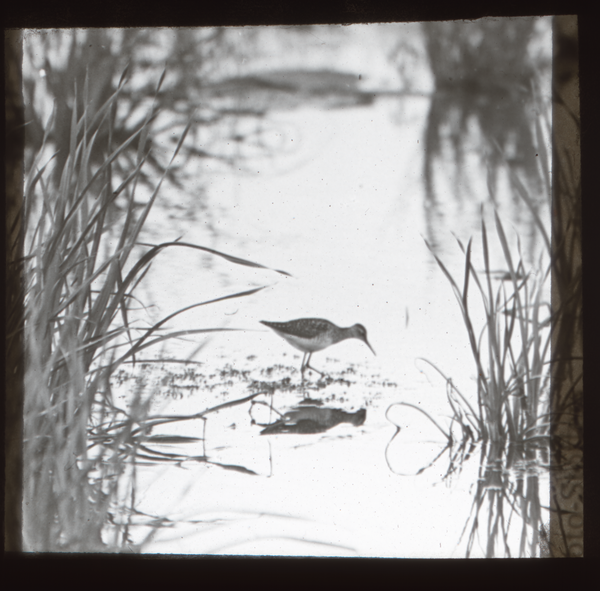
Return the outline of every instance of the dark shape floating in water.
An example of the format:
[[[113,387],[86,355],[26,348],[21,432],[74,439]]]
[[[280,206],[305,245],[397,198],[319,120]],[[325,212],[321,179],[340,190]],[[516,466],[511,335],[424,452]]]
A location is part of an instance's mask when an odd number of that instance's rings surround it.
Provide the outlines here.
[[[307,434],[320,433],[326,431],[339,424],[344,422],[359,426],[365,423],[366,417],[366,409],[361,409],[353,413],[346,412],[340,409],[324,408],[320,408],[316,406],[300,406],[285,414],[281,419],[264,428],[261,432],[261,435],[285,434]]]

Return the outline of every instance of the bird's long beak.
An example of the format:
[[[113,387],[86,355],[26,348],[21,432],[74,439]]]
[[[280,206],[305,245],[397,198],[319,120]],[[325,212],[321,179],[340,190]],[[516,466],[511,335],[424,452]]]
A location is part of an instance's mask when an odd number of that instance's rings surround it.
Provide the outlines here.
[[[375,356],[376,354],[374,350],[371,346],[366,339],[364,341],[373,353]]]

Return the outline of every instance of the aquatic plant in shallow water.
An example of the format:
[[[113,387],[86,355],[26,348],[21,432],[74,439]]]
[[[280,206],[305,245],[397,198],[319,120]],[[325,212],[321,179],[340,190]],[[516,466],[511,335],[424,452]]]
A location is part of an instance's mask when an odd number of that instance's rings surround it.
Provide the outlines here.
[[[529,268],[522,255],[520,240],[517,236],[516,257],[511,248],[499,214],[494,212],[495,227],[506,270],[499,273],[492,270],[487,228],[482,214],[481,226],[483,270],[478,273],[472,263],[471,239],[466,247],[457,239],[465,258],[463,280],[456,280],[428,243],[438,265],[450,283],[460,309],[476,371],[476,399],[464,392],[430,360],[426,360],[446,381],[446,397],[451,410],[451,425],[447,430],[434,422],[447,439],[450,451],[456,443],[454,432],[462,437],[458,452],[451,452],[447,477],[461,467],[460,463],[470,457],[476,442],[480,443],[480,469],[472,510],[460,538],[467,532],[465,554],[470,557],[477,542],[483,539],[482,549],[485,556],[535,556],[539,552],[542,506],[540,498],[540,473],[548,470],[551,431],[550,396],[552,322],[561,314],[551,307],[549,282],[556,256],[538,211],[539,207],[515,173],[508,170],[514,196],[525,202],[532,216],[534,226],[545,247],[536,266]],[[540,173],[549,199],[551,189],[548,156],[545,149],[540,122],[536,120]],[[478,314],[472,311],[473,282],[483,307],[483,326],[477,327]],[[492,184],[488,183],[492,201],[497,204]],[[468,440],[472,441],[468,454],[463,453]],[[545,256],[551,262],[543,263]]]
[[[45,162],[51,129],[59,124],[52,115],[46,126],[42,145],[26,178],[22,213],[24,257],[14,257],[23,273],[24,315],[11,321],[14,326],[22,325],[25,354],[23,425],[23,549],[31,551],[113,551],[128,547],[129,533],[135,513],[135,475],[137,456],[149,437],[148,411],[151,399],[142,382],[134,389],[127,411],[116,407],[112,396],[111,377],[125,362],[135,362],[140,351],[183,334],[163,332],[167,321],[193,307],[208,305],[221,300],[248,296],[260,291],[261,287],[194,304],[178,311],[147,328],[140,328],[130,321],[131,305],[137,302],[134,292],[159,254],[166,248],[196,248],[240,265],[265,268],[260,264],[197,245],[175,241],[150,246],[139,244],[140,233],[169,171],[195,121],[193,115],[182,131],[167,168],[141,206],[135,198],[142,170],[147,161],[157,109],[154,102],[138,127],[124,142],[113,145],[115,115],[128,77],[126,69],[112,95],[100,107],[92,108],[90,76],[86,76],[83,92],[83,111],[79,114],[77,85],[66,142],[52,147],[66,154],[62,170],[53,170],[54,156]],[[97,163],[90,155],[98,152],[99,137],[107,138],[104,161]],[[203,328],[187,330],[184,334],[200,334],[233,329]],[[137,153],[133,165],[125,154],[137,141]],[[121,201],[121,213],[115,213],[115,201]],[[164,71],[155,90],[157,96],[164,78]],[[14,254],[20,249],[18,240],[11,246]]]

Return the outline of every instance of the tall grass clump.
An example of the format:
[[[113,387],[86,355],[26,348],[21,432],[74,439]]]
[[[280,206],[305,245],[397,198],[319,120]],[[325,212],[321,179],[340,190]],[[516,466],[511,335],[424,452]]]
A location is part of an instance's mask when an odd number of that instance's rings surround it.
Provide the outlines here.
[[[505,268],[500,274],[492,270],[490,259],[491,245],[482,212],[481,226],[483,269],[479,273],[473,265],[471,241],[465,246],[457,240],[465,258],[462,280],[455,278],[428,244],[440,268],[450,283],[460,309],[476,371],[476,396],[470,396],[460,390],[456,384],[431,362],[427,360],[447,381],[446,393],[452,420],[465,441],[469,439],[481,442],[480,476],[474,500],[466,552],[469,557],[479,534],[480,525],[487,524],[484,543],[486,556],[535,556],[540,544],[539,534],[542,509],[539,492],[538,470],[542,467],[548,468],[551,430],[551,388],[553,324],[558,312],[551,307],[549,284],[556,258],[545,226],[538,213],[539,205],[515,173],[508,169],[513,193],[525,203],[531,214],[536,232],[544,246],[538,262],[530,267],[523,256],[519,236],[513,249],[499,214],[494,212],[495,229]],[[551,190],[549,158],[545,148],[541,123],[536,120],[535,131],[544,191],[550,198]],[[518,550],[511,543],[510,526],[516,515],[522,524],[518,537]],[[473,298],[477,298],[483,305],[483,322],[478,325],[479,311],[473,312]],[[497,204],[492,185],[488,183],[492,201]],[[486,518],[479,518],[487,498]],[[451,444],[455,428],[446,433]],[[549,123],[545,135],[551,134]]]
[[[122,275],[144,220],[134,217],[133,200],[136,179],[144,162],[144,141],[139,144],[137,168],[115,191],[112,176],[113,163],[135,138],[149,135],[150,116],[134,135],[115,149],[107,145],[108,157],[95,171],[90,165],[90,155],[99,134],[87,132],[94,122],[111,127],[111,116],[117,105],[125,76],[115,92],[96,114],[88,109],[89,76],[84,87],[84,112],[78,117],[76,100],[73,107],[68,145],[56,145],[57,151],[67,151],[58,186],[48,176],[54,156],[42,163],[49,134],[55,123],[52,118],[48,121],[42,146],[25,181],[23,222],[25,230],[25,300],[24,333],[25,337],[24,424],[23,547],[27,550],[69,550],[98,549],[102,546],[101,529],[107,517],[111,491],[91,483],[88,478],[90,467],[86,467],[87,429],[94,403],[104,398],[109,406],[111,362],[101,363],[115,339],[126,331],[128,300],[131,296],[132,279]],[[109,209],[119,195],[124,195],[130,205],[119,237],[115,236],[110,247]],[[112,326],[118,313],[123,317],[125,329]],[[113,465],[117,479],[121,467],[118,462]]]
[[[25,350],[23,429],[23,549],[30,551],[115,551],[128,544],[128,519],[118,520],[127,510],[119,505],[128,495],[134,508],[134,488],[128,490],[125,476],[135,461],[137,434],[142,431],[150,400],[140,385],[129,402],[128,412],[115,407],[111,395],[110,376],[126,361],[134,361],[139,351],[174,335],[158,334],[167,320],[187,309],[178,311],[149,328],[138,329],[129,322],[130,307],[137,304],[134,293],[156,256],[165,248],[175,246],[201,249],[240,265],[261,266],[196,245],[171,242],[140,250],[139,235],[169,170],[169,166],[145,200],[135,195],[143,168],[149,157],[153,123],[157,116],[156,101],[150,106],[144,119],[124,141],[115,142],[114,117],[128,79],[125,71],[112,95],[98,108],[92,107],[89,75],[81,92],[76,85],[67,142],[50,146],[56,120],[52,116],[46,126],[42,145],[26,177],[22,217],[24,230],[24,314],[23,323]],[[171,159],[172,164],[194,122],[192,117],[181,133]],[[64,152],[63,170],[53,169],[56,152]],[[100,151],[106,155],[100,163],[90,155]],[[238,297],[259,291],[255,289],[225,297]],[[165,76],[164,71],[156,88],[155,100]],[[187,333],[212,331],[217,329],[195,329]],[[97,145],[100,137],[107,138],[104,146]]]
[[[508,271],[496,287],[491,283],[494,273],[490,267],[489,248],[486,225],[482,219],[481,228],[483,244],[484,266],[483,278],[479,276],[471,261],[471,240],[466,247],[458,240],[465,257],[465,268],[462,286],[455,280],[438,256],[434,254],[438,264],[450,283],[460,308],[477,374],[477,403],[472,405],[453,383],[448,390],[448,401],[458,422],[469,427],[483,442],[519,444],[534,440],[547,428],[547,411],[549,384],[550,334],[550,304],[544,300],[548,293],[547,284],[550,274],[549,266],[539,274],[527,271],[519,249],[519,257],[514,261],[501,220],[496,212],[495,217],[496,228]],[[478,331],[468,303],[472,288],[474,283],[484,307],[485,319],[483,327]]]

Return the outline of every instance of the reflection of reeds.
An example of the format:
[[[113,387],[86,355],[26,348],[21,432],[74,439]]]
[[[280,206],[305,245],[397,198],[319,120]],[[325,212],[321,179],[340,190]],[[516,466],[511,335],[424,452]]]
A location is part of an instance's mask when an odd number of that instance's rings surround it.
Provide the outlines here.
[[[119,146],[132,137],[132,144],[113,165],[113,173],[123,174],[136,167],[136,155],[144,146],[145,166],[139,171],[137,182],[152,190],[154,179],[165,174],[166,182],[189,195],[187,210],[193,214],[200,209],[207,215],[203,190],[199,188],[196,168],[210,161],[230,165],[236,160],[234,154],[222,152],[216,144],[220,142],[242,147],[250,141],[236,130],[240,116],[220,108],[203,93],[208,81],[222,75],[221,71],[230,60],[235,61],[237,52],[247,51],[249,47],[238,48],[238,40],[226,28],[205,28],[191,29],[69,29],[29,33],[24,43],[23,89],[27,140],[25,158],[27,169],[44,140],[49,145],[60,146],[69,145],[70,122],[73,108],[83,111],[83,93],[74,91],[75,82],[81,90],[87,71],[92,74],[94,84],[88,90],[86,111],[95,114],[112,94],[121,73],[127,68],[129,83],[121,88],[119,104],[110,127],[98,119],[87,121],[89,136],[97,132],[98,136],[88,156],[92,164],[98,165],[105,159],[105,148],[109,140]],[[156,104],[159,119],[153,129],[154,150],[150,150],[152,142],[135,135],[151,100]],[[169,163],[163,146],[170,147],[193,115],[195,125],[188,130],[192,140],[180,147],[177,161]],[[65,149],[56,153],[56,164],[53,169],[58,183],[67,157]],[[55,99],[55,125],[50,130],[45,125],[47,104]],[[155,94],[153,86],[167,63],[168,73],[159,92]]]
[[[134,199],[142,170],[149,156],[147,151],[157,114],[154,103],[136,130],[122,142],[115,142],[113,132],[114,117],[126,82],[123,75],[117,88],[101,106],[91,101],[93,82],[86,76],[82,94],[83,111],[79,112],[77,90],[65,142],[54,145],[65,156],[62,170],[52,169],[53,159],[41,163],[49,135],[58,123],[52,117],[45,128],[43,142],[26,178],[22,215],[25,255],[20,261],[24,277],[24,318],[11,318],[11,326],[24,325],[25,359],[23,426],[23,548],[34,551],[101,551],[118,549],[128,543],[131,520],[135,507],[135,460],[150,426],[145,423],[151,398],[141,383],[133,393],[126,412],[116,407],[112,401],[110,377],[124,361],[134,361],[140,350],[178,335],[159,333],[166,321],[190,308],[179,311],[142,331],[130,323],[129,312],[136,288],[159,253],[167,247],[199,248],[234,263],[262,267],[255,263],[195,245],[177,242],[158,245],[137,256],[140,233],[169,169],[168,165],[150,196],[140,209]],[[120,162],[120,172],[129,168],[123,164],[124,153],[136,141],[138,148],[134,163],[124,177],[115,172],[115,162]],[[108,210],[119,195],[127,203],[121,218],[112,220]],[[104,161],[93,164],[92,153],[98,151],[99,137],[107,139]],[[170,162],[176,158],[193,123],[191,118],[179,139]],[[255,293],[259,288],[220,298],[241,297]],[[103,534],[108,523],[114,526],[109,540]],[[185,334],[210,332],[217,329],[195,329]],[[16,241],[11,247],[13,254],[20,247]],[[164,74],[155,90],[158,95]],[[218,299],[195,305],[207,305]]]
[[[500,165],[506,164],[526,174],[535,187],[537,180],[534,141],[529,110],[531,103],[530,91],[536,68],[527,50],[534,30],[535,19],[529,18],[512,19],[481,19],[475,22],[431,22],[422,24],[428,61],[435,83],[435,91],[430,106],[426,128],[424,170],[426,197],[431,204],[436,201],[434,174],[436,159],[445,155],[447,146],[456,173],[455,198],[461,198],[461,188],[470,180],[463,175],[465,152],[476,146],[477,151],[485,148],[489,180],[495,187]],[[503,159],[493,145],[500,145],[503,151],[511,156]]]

